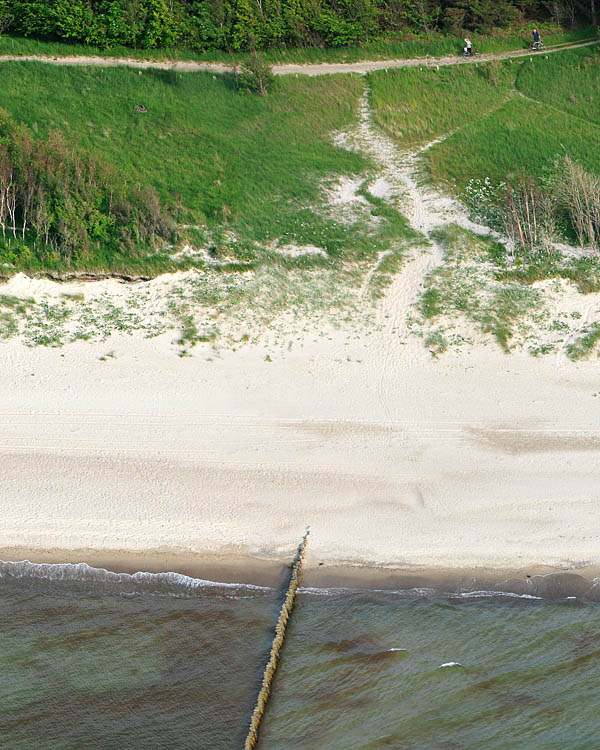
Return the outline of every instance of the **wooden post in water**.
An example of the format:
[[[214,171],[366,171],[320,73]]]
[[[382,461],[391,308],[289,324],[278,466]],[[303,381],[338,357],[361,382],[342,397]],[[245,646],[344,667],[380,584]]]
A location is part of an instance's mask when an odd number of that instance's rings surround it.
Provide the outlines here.
[[[257,746],[260,724],[265,711],[280,656],[280,652],[284,642],[287,625],[292,612],[305,553],[308,542],[309,529],[308,528],[299,547],[297,555],[292,567],[292,571],[285,598],[280,611],[275,627],[275,633],[257,700],[250,722],[249,729],[244,746],[244,750],[251,750]]]

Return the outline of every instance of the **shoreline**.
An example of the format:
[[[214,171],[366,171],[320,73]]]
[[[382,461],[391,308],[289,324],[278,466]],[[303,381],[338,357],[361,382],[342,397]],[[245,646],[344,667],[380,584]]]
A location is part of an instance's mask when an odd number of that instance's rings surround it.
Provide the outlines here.
[[[582,595],[600,581],[600,567],[595,566],[567,569],[543,565],[522,567],[428,568],[335,563],[321,564],[308,558],[303,570],[302,588],[355,592],[368,591],[396,591],[431,589],[443,593],[486,591],[521,594],[534,591],[543,597],[555,598],[571,594]],[[144,553],[115,550],[37,550],[14,547],[0,549],[0,563],[18,563],[26,561],[36,565],[76,565],[82,563],[96,570],[133,575],[137,573],[163,574],[174,573],[210,583],[238,584],[274,588],[285,588],[295,551],[291,549],[289,560],[281,561],[233,553],[228,555],[194,553],[182,550],[149,550]]]

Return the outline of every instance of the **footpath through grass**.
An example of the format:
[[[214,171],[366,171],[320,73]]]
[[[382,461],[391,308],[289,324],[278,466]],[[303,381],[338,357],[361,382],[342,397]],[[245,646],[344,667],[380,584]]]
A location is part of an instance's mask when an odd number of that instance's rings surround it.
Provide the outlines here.
[[[380,39],[362,45],[333,48],[315,47],[272,48],[261,51],[261,55],[271,64],[286,63],[353,62],[363,60],[390,59],[406,59],[424,57],[442,57],[462,54],[463,38],[433,33],[430,37],[416,37]],[[232,65],[247,58],[247,53],[218,50],[198,51],[179,47],[141,50],[118,46],[107,48],[61,42],[39,40],[6,34],[0,37],[0,55],[32,55],[65,56],[93,55],[122,57],[143,60],[190,60],[220,62]],[[526,26],[510,30],[495,30],[490,34],[470,34],[476,48],[483,53],[494,53],[528,48],[534,22]],[[546,45],[569,43],[595,38],[597,34],[593,26],[566,30],[554,24],[543,22],[537,25],[543,36]]]
[[[371,74],[371,102],[375,120],[402,148],[413,149],[467,125],[484,114],[502,106],[513,84],[514,75],[510,66],[497,63],[474,66],[455,66],[437,69],[420,68],[400,69],[388,72],[379,71]]]
[[[401,147],[413,150],[435,139],[442,139],[423,153],[423,178],[447,187],[474,208],[477,220],[486,221],[486,193],[510,177],[530,177],[541,183],[556,172],[556,162],[567,154],[577,163],[600,176],[600,47],[593,47],[546,56],[539,54],[526,59],[448,68],[401,69],[370,74],[371,100],[377,122]],[[600,343],[600,321],[581,323],[591,302],[573,296],[563,310],[560,295],[597,293],[600,289],[600,258],[586,251],[581,257],[538,251],[513,258],[502,245],[476,237],[456,227],[448,227],[435,236],[446,252],[445,263],[428,277],[420,311],[425,342],[434,354],[466,341],[452,323],[458,316],[480,334],[493,334],[502,347],[526,346],[536,355],[562,350],[572,359],[591,355]],[[475,179],[477,198],[483,205],[475,205],[465,189]],[[569,241],[576,242],[575,236],[563,234]],[[558,232],[570,231],[561,225]]]

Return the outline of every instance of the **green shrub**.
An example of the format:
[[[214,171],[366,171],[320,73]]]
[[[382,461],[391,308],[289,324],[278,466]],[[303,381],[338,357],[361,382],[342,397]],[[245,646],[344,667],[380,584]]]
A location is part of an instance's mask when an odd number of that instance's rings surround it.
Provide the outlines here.
[[[153,246],[159,240],[169,238],[174,227],[171,218],[163,209],[155,191],[148,187],[137,186],[128,192],[106,166],[89,154],[70,145],[59,131],[52,131],[45,139],[35,139],[26,125],[18,124],[4,111],[0,109],[0,231],[5,242],[19,239],[23,244],[10,255],[26,265],[32,260],[32,253],[25,240],[30,237],[37,255],[46,265],[77,264],[84,262],[100,247],[135,253]]]
[[[271,68],[260,55],[254,53],[250,58],[234,71],[234,77],[237,88],[241,90],[253,92],[263,96],[267,94],[268,90],[273,84],[275,77]]]

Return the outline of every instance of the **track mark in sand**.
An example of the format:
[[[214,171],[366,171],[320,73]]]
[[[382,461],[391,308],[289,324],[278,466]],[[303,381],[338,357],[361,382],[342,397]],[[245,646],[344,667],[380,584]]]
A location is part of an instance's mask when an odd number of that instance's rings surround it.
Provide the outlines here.
[[[365,279],[359,293],[360,299],[364,298],[368,290],[370,282],[375,274],[376,274],[385,258],[392,254],[392,250],[387,250],[379,253],[377,260],[375,264],[371,270],[366,274]]]
[[[359,124],[355,132],[342,138],[342,144],[368,154],[379,167],[376,183],[386,185],[389,198],[398,204],[413,229],[423,235],[424,243],[413,250],[413,258],[408,261],[393,282],[379,310],[387,332],[382,353],[383,358],[376,388],[384,415],[390,419],[391,414],[386,394],[386,386],[393,360],[393,353],[399,338],[398,332],[407,333],[407,316],[417,299],[423,286],[426,275],[443,260],[443,253],[439,245],[429,238],[432,230],[448,221],[446,213],[451,203],[437,194],[428,192],[417,184],[416,174],[418,165],[417,155],[399,151],[394,142],[373,124],[369,98],[370,90],[366,87],[360,102]],[[375,266],[368,274],[363,287],[363,294],[384,258],[381,253]]]

